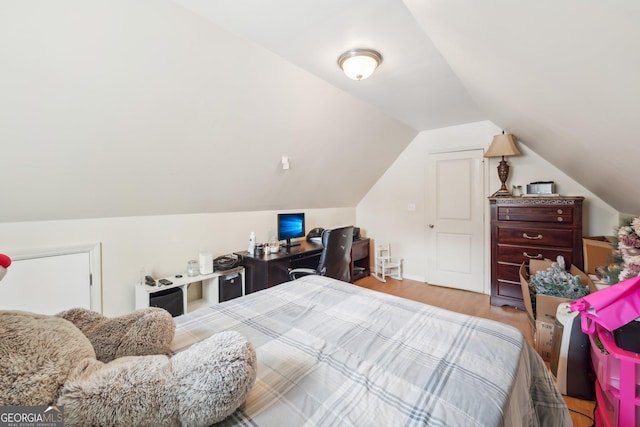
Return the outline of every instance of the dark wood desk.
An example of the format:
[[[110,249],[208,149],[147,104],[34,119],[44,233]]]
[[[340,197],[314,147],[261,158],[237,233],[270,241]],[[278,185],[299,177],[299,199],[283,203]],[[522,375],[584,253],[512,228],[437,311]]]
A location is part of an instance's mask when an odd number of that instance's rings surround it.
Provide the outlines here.
[[[364,239],[354,240],[352,245],[351,254],[351,281],[352,283],[370,274],[370,241],[369,237]]]
[[[293,268],[317,268],[323,247],[305,240],[300,242],[300,245],[289,248],[282,248],[278,253],[258,256],[243,253],[245,272],[245,289],[247,294],[268,288],[289,281],[289,270]],[[353,242],[351,254],[351,272],[352,282],[368,275],[370,271],[369,239],[362,239]]]

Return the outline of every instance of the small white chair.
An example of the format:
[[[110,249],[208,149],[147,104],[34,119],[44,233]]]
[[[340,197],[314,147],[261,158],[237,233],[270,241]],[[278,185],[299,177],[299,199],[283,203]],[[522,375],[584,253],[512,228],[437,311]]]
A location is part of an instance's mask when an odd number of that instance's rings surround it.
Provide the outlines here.
[[[402,280],[402,260],[398,258],[392,258],[390,255],[390,245],[387,243],[383,244],[377,244],[375,247],[375,262],[374,277],[382,282],[386,282],[386,277],[390,277],[398,280]]]

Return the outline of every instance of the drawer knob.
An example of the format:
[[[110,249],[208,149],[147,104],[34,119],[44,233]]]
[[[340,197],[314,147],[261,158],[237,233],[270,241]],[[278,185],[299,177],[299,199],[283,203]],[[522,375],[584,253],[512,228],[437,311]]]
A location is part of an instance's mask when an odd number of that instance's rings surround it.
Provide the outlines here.
[[[506,211],[506,213],[510,213],[510,209],[507,208]]]
[[[563,218],[561,217],[559,217],[557,218],[558,222],[563,222]]]
[[[506,215],[506,220],[510,220],[510,215]]]
[[[563,210],[562,209],[558,209],[557,212],[559,215],[563,214]]]
[[[527,239],[534,240],[539,240],[543,238],[543,235],[541,234],[536,235],[538,236],[530,236],[526,233],[522,233],[524,234],[522,236]]]
[[[535,256],[528,255],[527,252],[523,252],[523,256],[530,259],[543,259],[543,255],[541,254],[539,254]]]

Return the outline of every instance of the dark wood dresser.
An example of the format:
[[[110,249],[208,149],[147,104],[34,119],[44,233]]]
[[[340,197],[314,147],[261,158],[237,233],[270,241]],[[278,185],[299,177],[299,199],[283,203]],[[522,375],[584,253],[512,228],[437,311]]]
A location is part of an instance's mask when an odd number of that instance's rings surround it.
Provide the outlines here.
[[[498,197],[489,199],[491,220],[491,305],[501,306],[506,305],[524,309],[521,287],[519,279],[519,267],[530,259],[549,259],[554,260],[560,255],[564,256],[567,266],[572,264],[581,269],[583,268],[582,237],[582,211],[583,197]]]

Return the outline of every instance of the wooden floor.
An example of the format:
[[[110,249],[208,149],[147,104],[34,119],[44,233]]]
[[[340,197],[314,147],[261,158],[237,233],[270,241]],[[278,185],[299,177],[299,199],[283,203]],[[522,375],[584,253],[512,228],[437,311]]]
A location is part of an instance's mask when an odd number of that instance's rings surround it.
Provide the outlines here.
[[[387,293],[454,311],[506,323],[518,328],[533,346],[533,337],[531,327],[524,311],[508,307],[499,307],[491,306],[489,302],[489,296],[466,291],[442,287],[406,279],[402,280],[387,279],[385,284],[370,276],[359,280],[354,284],[367,288]],[[594,402],[564,396],[570,411],[574,427],[588,427],[593,425],[593,419]]]

